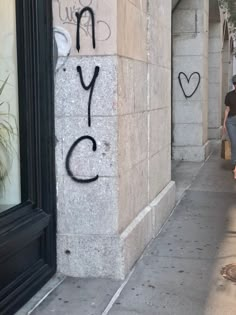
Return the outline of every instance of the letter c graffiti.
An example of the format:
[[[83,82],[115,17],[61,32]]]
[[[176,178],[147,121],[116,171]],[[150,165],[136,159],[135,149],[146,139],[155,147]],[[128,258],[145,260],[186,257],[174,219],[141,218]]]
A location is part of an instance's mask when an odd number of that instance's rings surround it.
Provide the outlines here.
[[[70,163],[71,157],[75,149],[80,142],[86,140],[86,139],[91,141],[93,145],[92,149],[93,149],[94,153],[97,149],[97,145],[96,142],[94,138],[90,136],[82,136],[74,142],[67,154],[66,161],[66,171],[73,181],[80,183],[90,183],[94,181],[98,180],[99,176],[98,175],[92,178],[86,179],[81,179],[76,177],[71,170]]]

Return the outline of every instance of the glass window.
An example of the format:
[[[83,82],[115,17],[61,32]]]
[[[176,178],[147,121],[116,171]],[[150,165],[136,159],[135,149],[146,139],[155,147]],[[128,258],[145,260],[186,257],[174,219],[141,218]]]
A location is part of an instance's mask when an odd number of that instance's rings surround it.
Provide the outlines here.
[[[1,0],[0,3],[0,212],[4,211],[21,202],[20,168],[19,132],[19,119],[18,96],[17,60],[16,33],[15,0]]]

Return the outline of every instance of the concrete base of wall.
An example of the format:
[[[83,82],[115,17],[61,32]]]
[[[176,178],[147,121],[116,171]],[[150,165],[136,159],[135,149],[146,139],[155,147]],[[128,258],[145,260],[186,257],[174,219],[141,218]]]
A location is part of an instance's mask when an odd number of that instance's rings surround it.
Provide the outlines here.
[[[122,248],[124,255],[124,262],[123,277],[127,274],[137,260],[141,255],[143,251],[150,241],[156,236],[174,208],[175,202],[175,184],[172,180],[158,195],[149,206],[145,208],[127,228],[121,235]]]
[[[204,161],[209,155],[210,151],[209,142],[208,140],[204,145],[200,146],[173,146],[172,149],[172,159],[175,160],[193,161],[196,162]]]
[[[91,235],[59,235],[57,243],[58,245],[58,271],[68,276],[84,278],[93,277],[100,277],[118,279],[124,279],[127,274],[138,259],[147,245],[158,232],[169,216],[175,204],[175,183],[171,181],[148,207],[146,207],[120,235],[105,235],[101,236]]]
[[[219,140],[221,137],[221,131],[222,127],[217,127],[219,128],[209,128],[208,131],[208,136],[209,140]]]

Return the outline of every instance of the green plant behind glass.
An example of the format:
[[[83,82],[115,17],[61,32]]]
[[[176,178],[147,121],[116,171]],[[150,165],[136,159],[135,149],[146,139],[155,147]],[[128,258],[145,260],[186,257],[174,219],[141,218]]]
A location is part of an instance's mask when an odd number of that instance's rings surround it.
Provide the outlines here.
[[[5,186],[5,180],[8,176],[9,172],[11,168],[14,151],[13,145],[13,141],[16,134],[15,132],[16,128],[16,124],[15,117],[10,112],[10,103],[1,100],[3,92],[7,84],[9,77],[9,75],[0,87],[0,193],[4,192]]]

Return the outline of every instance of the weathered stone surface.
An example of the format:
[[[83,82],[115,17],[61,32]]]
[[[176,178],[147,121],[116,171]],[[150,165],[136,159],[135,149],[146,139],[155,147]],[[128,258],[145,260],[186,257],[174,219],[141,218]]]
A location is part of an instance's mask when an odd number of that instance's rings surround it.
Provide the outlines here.
[[[209,124],[208,124],[210,128],[215,127],[215,128],[219,128],[221,125],[221,112],[217,111],[213,111],[214,110],[214,107],[210,112],[208,117],[209,121]],[[216,107],[215,109],[216,110]]]
[[[167,68],[156,66],[158,65],[149,64],[149,84],[150,88],[149,99],[149,106],[150,110],[166,107],[170,107],[171,105],[171,70]],[[164,88],[162,84],[162,83],[164,82]]]
[[[219,74],[221,69],[221,66],[215,67],[213,67],[209,65],[209,90],[210,88],[210,84],[220,84],[221,80],[221,78]],[[221,92],[219,91],[218,93],[220,94]],[[210,53],[209,56],[210,58]]]
[[[173,123],[173,140],[174,144],[173,157],[177,157],[181,159],[188,159],[184,156],[185,152],[191,160],[205,155],[205,150],[198,154],[189,155],[185,146],[195,146],[204,144],[208,138],[208,91],[208,23],[208,6],[202,1],[191,2],[181,1],[174,13],[173,26],[175,36],[173,44],[174,57],[173,55]],[[181,71],[186,74],[186,78],[182,75],[180,76]],[[199,73],[200,79],[197,74],[191,75],[195,72]],[[178,149],[176,146],[180,146]]]
[[[173,16],[174,32],[183,34],[184,33],[193,33],[197,32],[195,21],[196,21],[196,10],[190,7],[189,5],[188,9],[182,10],[179,9],[175,11],[175,13]]]
[[[209,63],[211,67],[219,67],[219,62],[221,65],[222,56],[219,52],[215,52],[214,54],[213,51],[210,55]]]
[[[173,141],[174,145],[184,146],[191,146],[191,144],[197,145],[201,145],[203,140],[203,133],[202,124],[184,123],[186,124],[175,124],[173,132],[174,132],[174,137]]]
[[[152,209],[154,220],[153,237],[155,238],[158,233],[168,218],[172,211],[174,207],[175,203],[175,184],[172,180],[158,195],[152,202],[150,205]]]
[[[206,4],[203,2],[207,2],[206,1],[200,0],[182,0],[181,3],[178,4],[178,9],[186,9],[186,10],[190,8],[193,9],[205,9]]]
[[[153,235],[153,215],[151,207],[146,207],[135,219],[121,235],[121,240],[123,249],[124,261],[124,274],[127,274],[134,264],[138,259],[142,253],[145,248],[151,240]]]
[[[156,24],[170,30],[171,32],[171,1],[159,0],[149,0],[149,11],[148,11],[151,20],[157,20],[155,21],[159,24]],[[156,18],[158,15],[158,19]]]
[[[89,128],[87,124],[87,119],[82,117],[67,117],[64,119],[63,140],[63,159],[66,160],[69,150],[77,139],[85,135],[91,136],[96,142],[97,146],[97,150],[93,152],[93,144],[90,140],[86,139],[80,142],[74,149],[71,155],[70,162],[71,168],[75,175],[88,177],[97,175],[102,176],[117,176],[117,134],[116,136],[117,128],[116,117],[92,117],[92,126]]]
[[[106,277],[116,279],[122,279],[123,275],[123,271],[122,269],[123,265],[119,237],[117,236],[89,235],[63,234],[57,237],[58,270],[64,274],[70,276],[83,278]],[[93,258],[91,260],[91,253],[93,254]]]
[[[219,53],[221,51],[222,47],[221,39],[220,38],[218,33],[218,37],[215,37],[209,38],[209,53]],[[210,58],[209,61],[210,62],[211,62]],[[211,34],[210,32],[209,36]]]
[[[179,54],[188,56],[191,55],[195,56],[199,55],[203,55],[202,54],[204,50],[204,45],[206,45],[205,40],[206,39],[207,41],[205,34],[199,33],[195,34],[191,33],[181,34],[181,38],[179,34],[175,35],[175,31],[174,29],[173,38],[173,53],[176,57]]]
[[[191,161],[195,162],[204,161],[209,155],[209,142],[207,142],[207,143],[201,146],[177,146],[173,145],[172,149],[173,159],[176,160],[180,160]]]
[[[131,223],[141,210],[143,210],[148,203],[148,161],[144,160],[131,168],[129,171],[120,171],[119,184],[119,211],[120,209],[119,216],[119,231],[122,231]]]
[[[149,197],[150,203],[154,198],[158,197],[157,196],[171,180],[171,161],[170,150],[170,146],[168,146],[164,148],[159,152],[150,158],[149,165]]]
[[[87,91],[82,87],[80,77],[76,67],[80,66],[81,68],[85,84],[89,85],[94,75],[95,68],[97,65],[100,69],[94,87],[91,104],[91,116],[109,116],[117,114],[117,59],[114,57],[80,57],[78,58],[68,58],[63,66],[56,75],[56,85],[55,90],[56,106],[56,116],[82,116],[86,118],[88,115],[88,103],[90,90]]]
[[[149,41],[148,42],[149,54],[148,59],[149,63],[156,64],[162,67],[165,67],[170,68],[171,66],[171,52],[170,48],[171,44],[171,36],[170,29],[165,27],[166,26],[160,25],[157,21],[157,19],[152,19],[151,18],[149,27],[150,29]],[[171,16],[167,16],[166,18],[170,17]]]
[[[149,143],[150,149],[149,149],[151,157],[157,153],[167,146],[171,144],[171,128],[170,109],[168,108],[164,108],[153,111],[150,112],[150,145]]]
[[[146,63],[121,57],[119,57],[118,60],[118,115],[128,114],[136,112],[142,112],[147,110],[147,93],[148,87],[147,82],[148,70],[148,66]]]
[[[208,128],[208,136],[209,140],[217,139],[218,141],[221,137],[221,127],[218,127],[214,128]]]
[[[117,51],[117,0],[112,0],[108,1],[104,0],[87,0],[82,1],[78,0],[53,0],[54,24],[55,27],[60,27],[63,34],[63,29],[69,33],[72,39],[72,43],[70,55],[72,56],[85,55],[114,55]],[[76,12],[80,12],[85,6],[89,6],[93,10],[95,18],[95,29],[96,49],[93,49],[92,42],[92,24],[87,11],[81,19],[80,36],[81,47],[78,54],[76,47],[77,19],[75,15]]]
[[[173,110],[173,123],[176,124],[182,124],[187,123],[191,124],[198,123],[202,123],[202,112],[201,103],[200,101],[196,101],[190,100],[192,101],[187,101],[183,103],[182,101],[176,101]]]
[[[117,45],[117,50],[119,55],[130,58],[139,60],[146,61],[147,57],[147,15],[139,8],[133,4],[133,1],[121,0],[117,1],[118,11],[118,22]]]
[[[127,170],[131,168],[138,163],[147,159],[148,153],[148,116],[147,112],[142,112],[144,113],[139,113],[131,115],[121,116],[118,119],[118,126],[119,130],[118,137],[118,141],[119,155],[118,157],[119,169],[123,170]]]
[[[144,12],[147,12],[147,2],[149,1],[145,0],[129,0],[130,3],[135,6],[140,10]]]
[[[134,113],[134,106],[135,108],[134,101],[135,98],[134,93],[134,61],[127,58],[119,57],[118,58],[118,111],[119,115],[129,114]]]
[[[118,182],[117,178],[111,178],[101,177],[96,181],[87,185],[85,184],[77,183],[73,181],[68,177],[58,177],[57,183],[58,194],[57,198],[58,204],[57,228],[59,234],[66,234],[95,235],[116,234],[118,229]]]
[[[191,75],[191,73],[195,72],[199,72],[201,76],[201,79],[203,76],[203,78],[208,76],[208,71],[206,71],[208,68],[208,61],[207,57],[202,54],[201,56],[182,55],[182,51],[174,55],[173,60],[174,66],[173,73],[174,79],[179,77],[178,76],[179,72],[184,72],[187,76]]]
[[[174,199],[174,189],[168,186],[170,182],[171,98],[171,1],[151,1],[149,8],[146,0],[99,1],[95,0],[54,0],[54,21],[59,41],[62,45],[59,50],[59,58],[55,77],[56,121],[56,137],[58,229],[58,270],[67,275],[78,277],[99,277],[124,278],[144,249],[170,212],[172,206],[170,200]],[[80,30],[81,40],[81,48],[79,54],[76,48],[76,28],[75,11],[81,10],[86,5],[90,6],[95,12],[96,49],[92,49],[91,32],[91,23],[87,24],[88,14],[82,17]],[[89,91],[83,89],[77,67],[82,69],[85,85],[90,85],[96,65],[100,67],[99,74],[95,82],[91,105],[91,126],[88,126],[88,109]],[[98,180],[85,185],[72,180],[66,169],[66,161],[70,163],[70,170],[76,178],[87,179],[99,175]],[[78,144],[68,157],[68,153],[76,141],[83,136],[92,137],[96,142],[97,148],[93,152],[92,141],[87,138]],[[153,208],[149,206],[155,197]],[[72,20],[68,23],[67,12]],[[100,37],[107,35],[106,30],[109,36],[105,38]]]
[[[147,82],[148,74],[148,67],[147,63],[141,62],[135,62],[134,65],[134,93],[134,106],[135,112],[142,112],[147,110],[147,102],[148,86],[149,82]]]

